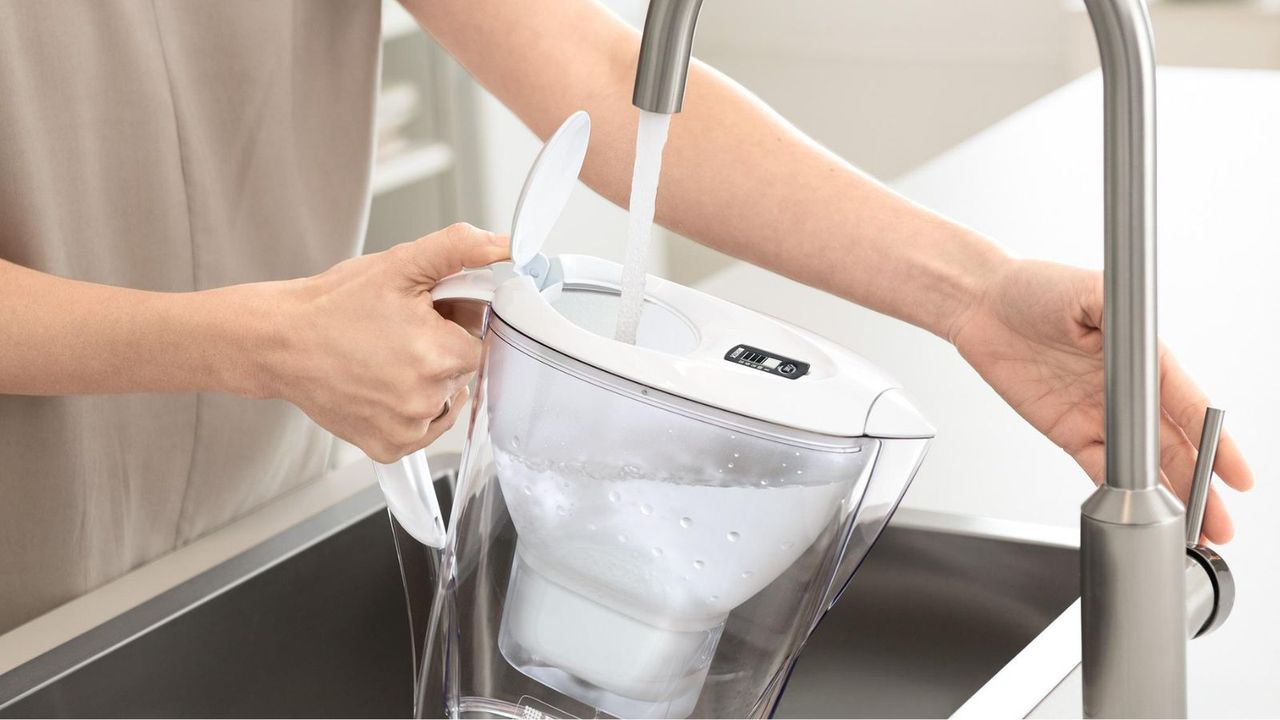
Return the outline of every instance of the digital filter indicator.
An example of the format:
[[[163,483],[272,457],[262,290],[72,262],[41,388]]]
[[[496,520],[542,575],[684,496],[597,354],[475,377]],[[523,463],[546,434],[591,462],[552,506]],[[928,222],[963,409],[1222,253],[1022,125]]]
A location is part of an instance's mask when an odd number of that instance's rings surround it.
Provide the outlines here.
[[[725,360],[789,379],[795,379],[807,374],[810,368],[809,364],[772,353],[761,349],[746,345],[737,345],[726,353]]]

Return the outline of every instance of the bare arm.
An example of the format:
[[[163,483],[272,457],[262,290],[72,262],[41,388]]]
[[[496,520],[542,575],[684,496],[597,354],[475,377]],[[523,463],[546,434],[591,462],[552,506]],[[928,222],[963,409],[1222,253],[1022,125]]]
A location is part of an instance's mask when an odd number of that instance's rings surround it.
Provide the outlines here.
[[[272,315],[257,304],[264,299],[261,285],[194,293],[159,293],[81,282],[45,274],[0,260],[0,394],[52,395],[154,391],[224,391],[250,395],[262,374],[257,353],[248,352],[249,347],[261,347],[271,335],[266,325]]]
[[[948,337],[959,312],[971,304],[984,280],[1005,257],[991,242],[902,198],[805,137],[741,87],[702,63],[693,63],[684,109],[672,124],[657,206],[659,222],[707,245]],[[623,206],[627,205],[638,114],[630,100],[640,36],[593,0],[405,0],[404,4],[437,39],[539,135],[545,137],[572,111],[585,108],[593,117],[593,141],[583,176],[594,189]]]

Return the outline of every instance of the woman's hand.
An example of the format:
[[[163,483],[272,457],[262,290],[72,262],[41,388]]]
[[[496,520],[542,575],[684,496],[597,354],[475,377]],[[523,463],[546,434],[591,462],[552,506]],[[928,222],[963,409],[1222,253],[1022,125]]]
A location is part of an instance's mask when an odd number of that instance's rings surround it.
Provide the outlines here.
[[[954,325],[949,338],[961,354],[1016,411],[1068,453],[1084,468],[1096,484],[1104,478],[1104,400],[1102,339],[1103,295],[1101,274],[1046,262],[1013,260],[991,278],[978,300]],[[1163,481],[1185,501],[1191,482],[1207,399],[1162,344],[1160,348],[1160,462]],[[1216,458],[1215,471],[1225,484],[1239,491],[1251,489],[1255,480],[1233,438],[1224,433]],[[1230,517],[1217,493],[1209,494],[1203,533],[1213,543],[1228,543],[1234,532]]]
[[[276,346],[264,359],[264,388],[257,394],[289,400],[329,431],[355,445],[376,461],[389,463],[429,444],[453,424],[467,396],[467,384],[481,357],[480,342],[460,326],[443,318],[433,307],[430,293],[436,282],[467,267],[479,267],[509,257],[507,238],[460,224],[385,251],[345,261],[316,276],[273,285]]]

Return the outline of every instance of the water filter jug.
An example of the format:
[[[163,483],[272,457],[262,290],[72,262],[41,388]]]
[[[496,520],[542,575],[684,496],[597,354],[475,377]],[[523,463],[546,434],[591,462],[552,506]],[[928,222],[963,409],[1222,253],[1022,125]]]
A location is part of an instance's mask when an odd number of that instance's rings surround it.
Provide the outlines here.
[[[394,515],[420,541],[443,549],[420,692],[441,699],[419,705],[419,713],[456,717],[764,717],[771,713],[804,641],[842,590],[887,522],[921,461],[934,431],[890,378],[854,353],[803,329],[657,277],[647,278],[644,309],[635,346],[613,340],[621,266],[594,257],[541,255],[541,245],[568,197],[586,152],[590,120],[579,112],[546,144],[525,187],[513,232],[513,262],[449,278],[432,292],[435,303],[478,303],[484,350],[449,526],[445,533],[421,456],[382,469],[380,477]]]

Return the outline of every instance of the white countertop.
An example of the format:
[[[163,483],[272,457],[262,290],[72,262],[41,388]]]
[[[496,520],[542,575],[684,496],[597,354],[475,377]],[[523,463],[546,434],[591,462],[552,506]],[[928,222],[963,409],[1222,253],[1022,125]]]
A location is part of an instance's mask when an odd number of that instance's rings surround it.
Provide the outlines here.
[[[1280,395],[1280,281],[1280,72],[1162,69],[1159,78],[1159,281],[1161,334],[1217,404],[1227,410],[1227,425],[1248,455],[1259,481],[1250,495],[1223,494],[1237,522],[1238,539],[1222,550],[1237,576],[1239,592],[1234,615],[1221,630],[1192,644],[1189,654],[1191,714],[1202,718],[1280,715],[1280,518],[1280,445],[1274,438]],[[1091,485],[1072,460],[1010,411],[946,343],[916,329],[742,263],[706,279],[699,288],[792,321],[848,345],[897,377],[940,431],[904,506],[1075,527]],[[901,178],[893,186],[914,199],[996,238],[1016,254],[1094,267],[1102,266],[1102,83],[1096,73],[1074,81]]]

